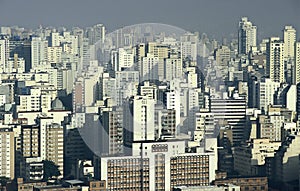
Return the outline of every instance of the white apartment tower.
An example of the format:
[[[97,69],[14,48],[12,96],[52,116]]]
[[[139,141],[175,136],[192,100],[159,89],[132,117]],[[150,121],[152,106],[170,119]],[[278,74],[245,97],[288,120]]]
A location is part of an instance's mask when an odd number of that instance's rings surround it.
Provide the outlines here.
[[[279,37],[271,37],[269,42],[267,45],[267,49],[266,54],[267,52],[267,58],[266,73],[267,75],[272,81],[277,82],[283,83],[285,81],[284,74],[284,44],[280,39]]]
[[[255,47],[256,45],[256,41],[257,27],[252,24],[248,19],[247,17],[243,17],[240,21],[239,23],[238,38],[238,52],[241,54],[248,54],[248,53],[251,49],[251,47]]]
[[[134,98],[133,105],[133,135],[134,133],[133,139],[134,141],[153,140],[154,140],[155,135],[154,122],[154,109],[155,101],[154,99],[150,99],[146,97],[140,96],[138,96]]]
[[[125,48],[120,48],[116,51],[113,51],[111,55],[112,65],[115,71],[122,71],[124,69],[130,69],[134,64],[134,54],[129,51],[124,49]]]
[[[93,25],[94,33],[95,43],[99,41],[102,43],[104,42],[105,38],[106,30],[104,25],[102,24],[98,24],[94,26]]]
[[[9,59],[9,40],[7,39],[0,39],[0,69],[1,71],[5,71],[8,59]]]
[[[168,58],[164,60],[164,76],[167,81],[170,81],[176,78],[181,79],[183,75],[183,72],[182,59],[175,56],[174,57]]]
[[[264,80],[258,83],[258,87],[257,98],[258,102],[257,104],[259,108],[260,109],[264,109],[265,111],[267,110],[269,105],[273,105],[274,103],[274,95],[276,90],[280,87],[280,83],[279,82],[275,82],[270,79],[264,79]]]
[[[181,47],[181,51],[182,57],[183,59],[188,58],[192,61],[196,61],[197,59],[197,50],[198,52],[197,45],[199,40],[198,39],[198,35],[190,33],[187,33],[180,37]]]
[[[128,142],[129,146],[134,141],[146,141],[155,140],[155,122],[154,118],[155,106],[155,100],[150,98],[146,96],[136,96],[127,100],[123,106],[124,126],[124,135],[125,147]]]
[[[155,55],[149,54],[148,53],[147,57],[143,57],[142,60],[140,71],[140,80],[144,81],[147,80],[154,80],[158,79],[158,66],[160,62],[158,57],[153,56]]]
[[[31,62],[32,60],[31,68],[37,68],[37,67],[46,65],[48,60],[48,52],[47,54],[48,48],[48,41],[46,40],[44,40],[39,37],[33,37],[31,43]]]

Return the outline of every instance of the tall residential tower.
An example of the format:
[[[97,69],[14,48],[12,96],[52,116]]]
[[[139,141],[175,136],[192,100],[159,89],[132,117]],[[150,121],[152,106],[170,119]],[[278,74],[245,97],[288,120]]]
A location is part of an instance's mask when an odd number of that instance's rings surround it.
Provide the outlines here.
[[[238,52],[241,54],[248,54],[251,49],[251,47],[255,47],[256,45],[256,41],[257,27],[252,24],[248,19],[247,17],[243,17],[240,21],[239,23],[238,38]]]

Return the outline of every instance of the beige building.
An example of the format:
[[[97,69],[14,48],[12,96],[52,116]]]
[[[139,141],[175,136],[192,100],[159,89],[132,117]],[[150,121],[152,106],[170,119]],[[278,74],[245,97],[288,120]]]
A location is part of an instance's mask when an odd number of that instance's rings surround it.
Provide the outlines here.
[[[293,76],[294,76],[293,82],[296,86],[299,82],[300,84],[300,42],[296,42],[295,45],[295,55],[294,59],[295,63],[293,64],[295,64]]]
[[[0,176],[2,177],[6,177],[12,180],[15,176],[15,150],[14,136],[14,132],[8,129],[0,129],[0,157],[1,155],[0,162]]]
[[[264,165],[266,157],[274,157],[276,152],[281,145],[281,142],[272,142],[268,139],[254,139],[247,145],[234,148],[233,157],[234,155],[234,170],[245,176],[254,176],[259,175],[259,167]]]
[[[291,26],[285,26],[284,31],[283,29],[284,45],[284,55],[285,59],[293,59],[295,55],[294,51],[295,51],[296,33],[296,29]]]
[[[59,171],[62,173],[61,178],[63,177],[64,157],[64,137],[63,128],[62,126],[58,124],[53,123],[49,125],[48,125],[47,129],[46,138],[47,147],[46,148],[46,156],[47,160],[53,161],[55,164],[59,166]]]
[[[59,170],[62,175],[58,178],[63,178],[63,170],[64,162],[63,164],[64,147],[63,128],[60,124],[53,123],[53,117],[38,117],[38,125],[23,125],[21,128],[21,151],[23,160],[19,160],[25,164],[20,164],[25,169],[21,169],[21,175],[28,180],[39,180],[43,178],[42,173],[42,160],[48,160],[52,161],[59,166]],[[41,169],[39,170],[34,172],[34,169]]]
[[[174,187],[183,186],[208,186],[215,178],[215,172],[217,169],[217,157],[216,150],[209,151],[200,149],[193,153],[185,153],[185,141],[175,140],[170,141],[156,142],[134,142],[132,148],[132,156],[101,157],[100,166],[101,164],[100,172],[101,180],[105,180],[107,183],[107,189],[111,190],[124,189],[151,190],[151,191],[158,190],[173,190]],[[215,149],[213,141],[208,141],[206,144],[210,150],[212,146]]]

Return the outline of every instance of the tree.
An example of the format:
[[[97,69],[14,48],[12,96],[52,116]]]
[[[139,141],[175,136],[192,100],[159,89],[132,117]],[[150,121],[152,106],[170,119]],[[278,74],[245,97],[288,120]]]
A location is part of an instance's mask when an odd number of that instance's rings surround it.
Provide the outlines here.
[[[61,174],[58,168],[60,167],[53,162],[54,161],[44,160],[43,163],[43,171],[44,169],[43,178],[44,181],[48,181],[50,178],[54,177],[58,178],[57,177],[61,175]]]

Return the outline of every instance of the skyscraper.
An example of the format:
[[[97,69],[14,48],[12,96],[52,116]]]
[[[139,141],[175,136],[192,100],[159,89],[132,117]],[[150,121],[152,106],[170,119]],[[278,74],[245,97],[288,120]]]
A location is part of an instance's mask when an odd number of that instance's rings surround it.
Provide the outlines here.
[[[283,29],[284,35],[284,55],[285,59],[292,58],[294,58],[294,54],[295,48],[294,48],[296,40],[296,30],[292,27],[294,26],[285,26],[284,31]]]
[[[109,111],[103,111],[102,118],[101,118],[104,130],[104,131],[101,137],[102,137],[102,142],[104,146],[105,144],[105,148],[103,148],[103,153],[108,154],[119,154],[123,152],[123,114],[122,107],[114,107]]]
[[[155,100],[146,96],[135,96],[126,101],[126,104],[123,105],[124,117],[124,136],[125,146],[128,142],[130,148],[130,144],[134,141],[146,141],[155,140],[154,116],[155,108]]]
[[[295,52],[294,62],[295,60],[294,65],[295,63],[294,70],[293,81],[296,86],[300,81],[300,42],[296,42],[295,45],[295,50],[294,54]]]
[[[5,70],[7,62],[9,58],[9,40],[5,38],[1,39],[0,40],[0,70],[3,71]]]
[[[248,54],[248,53],[251,49],[251,47],[255,47],[256,45],[256,39],[257,27],[253,25],[252,24],[248,19],[247,17],[243,17],[240,21],[239,23],[238,38],[238,44],[239,44],[238,48],[238,52],[241,54]]]
[[[280,39],[279,37],[271,37],[269,41],[269,43],[267,43],[267,52],[266,50],[267,56],[266,73],[267,75],[272,81],[281,83],[285,81],[284,74],[284,44]]]

